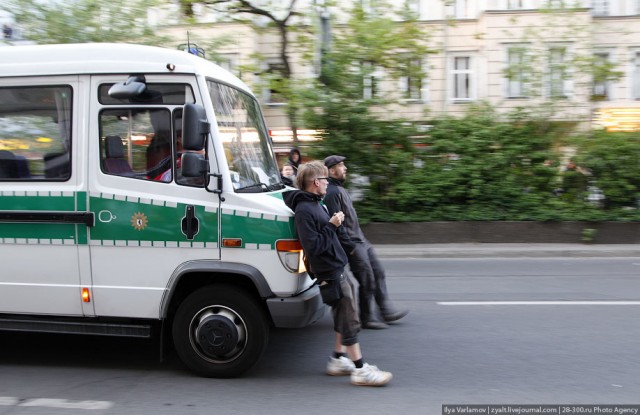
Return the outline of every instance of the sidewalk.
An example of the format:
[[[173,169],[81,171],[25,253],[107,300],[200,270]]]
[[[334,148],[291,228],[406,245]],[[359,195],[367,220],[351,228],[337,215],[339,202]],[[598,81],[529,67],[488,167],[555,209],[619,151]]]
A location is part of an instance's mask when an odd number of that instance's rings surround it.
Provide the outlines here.
[[[503,244],[481,243],[462,243],[460,244],[417,244],[413,245],[407,244],[402,245],[384,244],[374,244],[375,251],[380,258],[469,258],[500,257],[519,258],[554,257],[640,257],[640,244],[542,244],[532,243],[528,244],[522,243]]]

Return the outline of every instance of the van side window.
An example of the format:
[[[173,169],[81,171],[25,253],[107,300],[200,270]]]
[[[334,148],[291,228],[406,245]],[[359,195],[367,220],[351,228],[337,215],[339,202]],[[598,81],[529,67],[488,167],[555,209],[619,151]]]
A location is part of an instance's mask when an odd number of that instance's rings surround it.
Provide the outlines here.
[[[172,167],[172,140],[173,134],[171,113],[168,109],[146,108],[121,108],[104,110],[100,114],[100,154],[102,171],[107,174],[161,182],[170,182]]]
[[[193,91],[189,84],[178,83],[174,84],[156,83],[148,83],[146,92],[139,97],[128,99],[120,99],[109,96],[108,92],[113,83],[100,85],[98,93],[99,102],[104,105],[156,104],[173,105],[183,105],[187,103],[195,103]]]
[[[0,181],[67,181],[71,174],[71,137],[73,92],[71,87],[67,85],[55,86],[0,87]]]

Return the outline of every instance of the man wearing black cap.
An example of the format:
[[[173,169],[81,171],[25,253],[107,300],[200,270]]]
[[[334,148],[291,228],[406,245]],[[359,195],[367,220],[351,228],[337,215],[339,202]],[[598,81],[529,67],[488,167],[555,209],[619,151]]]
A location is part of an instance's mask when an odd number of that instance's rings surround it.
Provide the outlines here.
[[[361,230],[356,212],[349,194],[343,186],[346,176],[347,168],[344,162],[346,156],[332,155],[324,158],[324,163],[329,171],[329,184],[324,202],[331,214],[338,212],[344,212],[345,217],[343,227],[355,248],[350,250],[348,257],[350,268],[360,286],[359,292],[360,314],[362,327],[372,329],[382,329],[388,327],[386,323],[396,321],[402,318],[407,314],[409,310],[398,310],[390,301],[386,284],[386,277],[384,269],[378,259],[372,246]],[[376,304],[379,308],[384,322],[379,319],[377,313]]]

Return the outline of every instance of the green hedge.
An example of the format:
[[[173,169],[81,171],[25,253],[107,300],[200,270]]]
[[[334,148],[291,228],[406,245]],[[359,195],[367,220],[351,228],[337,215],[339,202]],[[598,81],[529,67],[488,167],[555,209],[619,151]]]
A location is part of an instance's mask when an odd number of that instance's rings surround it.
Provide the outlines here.
[[[640,197],[640,135],[598,133],[590,137],[567,137],[574,126],[548,122],[537,118],[522,110],[515,112],[505,122],[487,105],[472,106],[464,118],[444,117],[432,120],[429,132],[416,140],[419,133],[406,127],[407,123],[375,121],[362,114],[355,120],[343,117],[344,121],[323,126],[329,131],[321,145],[313,151],[319,157],[334,153],[347,155],[349,171],[368,177],[370,182],[357,206],[362,221],[453,221],[468,220],[603,221],[608,220],[625,221],[640,220],[638,201]],[[561,164],[566,157],[559,151],[561,145],[574,147],[578,151],[574,159],[582,172],[562,172]],[[604,205],[598,208],[587,200],[589,186],[597,186],[605,194]]]

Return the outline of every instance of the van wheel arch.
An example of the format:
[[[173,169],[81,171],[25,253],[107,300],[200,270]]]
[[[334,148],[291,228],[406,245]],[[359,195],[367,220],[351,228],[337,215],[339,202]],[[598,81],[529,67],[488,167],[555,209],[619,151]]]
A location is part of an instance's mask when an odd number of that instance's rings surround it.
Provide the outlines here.
[[[259,301],[264,304],[265,299],[273,297],[274,294],[262,273],[254,267],[245,264],[229,263],[207,260],[197,260],[183,263],[173,272],[160,312],[160,318],[165,319],[170,319],[184,299],[193,292],[205,286],[216,284],[224,284],[238,286],[250,293]]]

